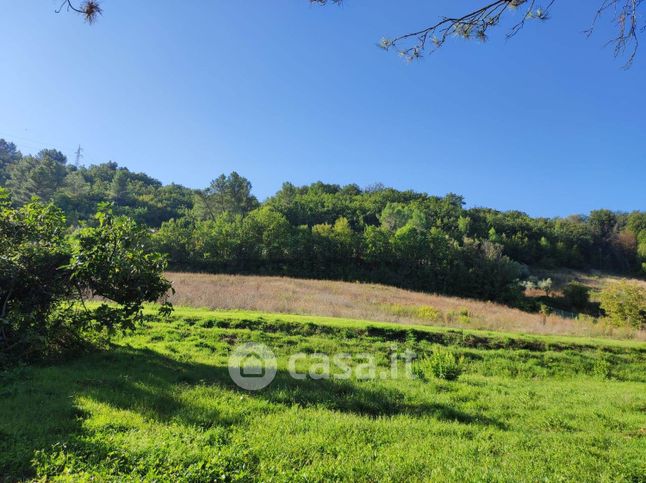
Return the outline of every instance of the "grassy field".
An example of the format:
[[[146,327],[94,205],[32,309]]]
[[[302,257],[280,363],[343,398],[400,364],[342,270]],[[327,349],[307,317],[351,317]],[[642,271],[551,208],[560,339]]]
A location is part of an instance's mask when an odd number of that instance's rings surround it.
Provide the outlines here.
[[[171,272],[167,274],[177,292],[171,299],[176,305],[220,309],[241,309],[272,312],[328,316],[416,324],[541,334],[564,334],[591,337],[627,337],[646,340],[646,331],[630,331],[593,323],[589,320],[579,320],[550,315],[545,322],[540,314],[525,312],[495,303],[409,291],[385,285],[274,277],[184,273]],[[569,272],[558,276],[559,281],[581,278],[585,275],[577,272]],[[595,280],[597,285],[611,279],[598,276]]]
[[[234,311],[179,309],[170,321],[150,320],[134,333],[117,337],[114,347],[54,365],[19,367],[0,375],[0,473],[9,481],[18,479],[204,481],[224,480],[327,481],[479,480],[484,481],[646,481],[646,343],[559,336],[528,336],[327,318]],[[294,353],[369,353],[378,361],[379,374],[387,374],[391,353],[408,349],[422,356],[436,351],[439,343],[465,358],[465,372],[457,381],[409,379],[405,377],[362,379],[292,379],[287,370],[287,358]],[[246,393],[233,383],[228,372],[228,357],[233,349],[248,340],[267,344],[279,358],[276,380],[264,390]],[[300,372],[312,368],[310,358],[299,363]]]
[[[541,278],[551,278],[553,281],[553,287],[557,292],[561,289],[568,283],[572,281],[577,281],[595,290],[602,289],[606,284],[627,280],[626,277],[611,274],[595,270],[586,271],[582,271],[562,268],[549,270],[545,269],[532,268],[532,275]],[[631,283],[646,287],[646,280],[637,278],[629,278]]]

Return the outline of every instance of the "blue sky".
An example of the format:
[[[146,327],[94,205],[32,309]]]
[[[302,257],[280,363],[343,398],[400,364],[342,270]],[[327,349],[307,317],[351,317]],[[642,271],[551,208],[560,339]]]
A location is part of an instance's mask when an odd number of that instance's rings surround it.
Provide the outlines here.
[[[346,0],[343,7],[314,7],[305,0],[233,0],[151,1],[103,0],[104,15],[91,27],[74,14],[54,14],[58,0],[0,0],[0,136],[15,142],[23,152],[35,152],[44,147],[57,147],[71,158],[79,143],[84,148],[85,164],[111,160],[164,181],[200,188],[222,172],[236,171],[250,179],[259,198],[273,194],[285,180],[300,185],[318,180],[364,186],[375,182],[437,194],[452,192],[464,195],[468,205],[521,210],[539,216],[559,216],[604,207],[620,210],[646,209],[646,50],[627,71],[603,44],[613,32],[605,22],[590,40],[581,33],[591,22],[594,5],[560,0],[548,22],[529,25],[512,40],[506,41],[504,28],[497,30],[486,44],[455,39],[434,55],[410,65],[376,47],[378,39],[422,27],[443,15],[464,12],[474,1]]]

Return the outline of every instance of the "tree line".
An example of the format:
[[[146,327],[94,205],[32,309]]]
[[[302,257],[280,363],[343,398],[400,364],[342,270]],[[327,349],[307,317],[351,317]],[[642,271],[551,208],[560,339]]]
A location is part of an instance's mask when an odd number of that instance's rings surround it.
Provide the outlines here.
[[[0,139],[0,185],[7,188],[14,207],[25,206],[34,196],[54,203],[65,215],[69,229],[96,224],[93,215],[102,203],[110,202],[115,215],[125,215],[151,229],[153,248],[167,255],[173,269],[236,273],[272,274],[378,282],[409,288],[507,302],[517,301],[523,292],[519,281],[528,278],[528,267],[598,269],[632,275],[646,275],[646,212],[618,213],[603,209],[562,218],[535,218],[519,211],[503,212],[488,208],[465,208],[464,199],[458,195],[432,196],[425,193],[397,190],[380,185],[361,188],[356,185],[343,186],[319,182],[299,187],[286,182],[276,194],[261,202],[253,195],[251,182],[235,172],[217,177],[204,189],[190,189],[176,184],[164,185],[146,174],[133,172],[112,162],[88,166],[72,166],[58,150],[46,149],[34,156],[21,154],[12,143]]]

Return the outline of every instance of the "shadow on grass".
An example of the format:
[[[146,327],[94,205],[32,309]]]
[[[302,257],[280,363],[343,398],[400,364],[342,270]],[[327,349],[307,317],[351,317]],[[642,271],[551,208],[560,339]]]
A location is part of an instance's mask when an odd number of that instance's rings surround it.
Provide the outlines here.
[[[76,440],[85,433],[81,422],[88,416],[76,407],[76,398],[83,397],[120,409],[133,411],[148,419],[161,422],[174,422],[197,427],[231,426],[243,421],[244,413],[228,412],[220,415],[215,408],[197,408],[180,397],[183,385],[188,390],[197,386],[207,386],[243,393],[230,379],[227,367],[178,361],[151,350],[120,347],[107,352],[96,353],[59,366],[27,368],[26,375],[7,380],[0,391],[0,407],[3,417],[0,421],[0,474],[10,481],[33,476],[32,459],[36,450],[49,448],[58,443]],[[405,415],[471,424],[490,425],[503,429],[504,425],[496,420],[469,414],[444,404],[407,401],[404,394],[394,389],[372,386],[368,383],[334,380],[295,380],[285,371],[278,371],[276,378],[271,385],[260,391],[249,393],[252,397],[277,405],[321,408],[370,417]]]

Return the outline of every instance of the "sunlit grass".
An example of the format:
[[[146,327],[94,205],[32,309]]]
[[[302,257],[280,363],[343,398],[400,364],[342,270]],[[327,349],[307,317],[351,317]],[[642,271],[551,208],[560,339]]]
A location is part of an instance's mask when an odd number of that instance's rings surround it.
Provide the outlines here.
[[[71,481],[130,479],[201,481],[224,480],[323,481],[336,480],[391,481],[416,480],[611,480],[640,481],[646,474],[646,344],[633,341],[613,341],[566,337],[515,336],[477,331],[452,331],[446,328],[412,327],[352,320],[233,311],[221,312],[180,308],[169,321],[149,321],[134,333],[116,337],[114,348],[48,367],[21,367],[2,374],[0,394],[0,474],[10,479],[38,477]],[[457,381],[396,379],[372,380],[293,380],[286,371],[287,359],[292,353],[371,353],[385,370],[392,350],[409,349],[426,356],[440,343],[448,343],[450,350],[465,358],[464,372]],[[278,357],[278,377],[267,389],[249,394],[237,388],[228,377],[228,357],[234,346],[245,341],[261,342],[271,347]]]

